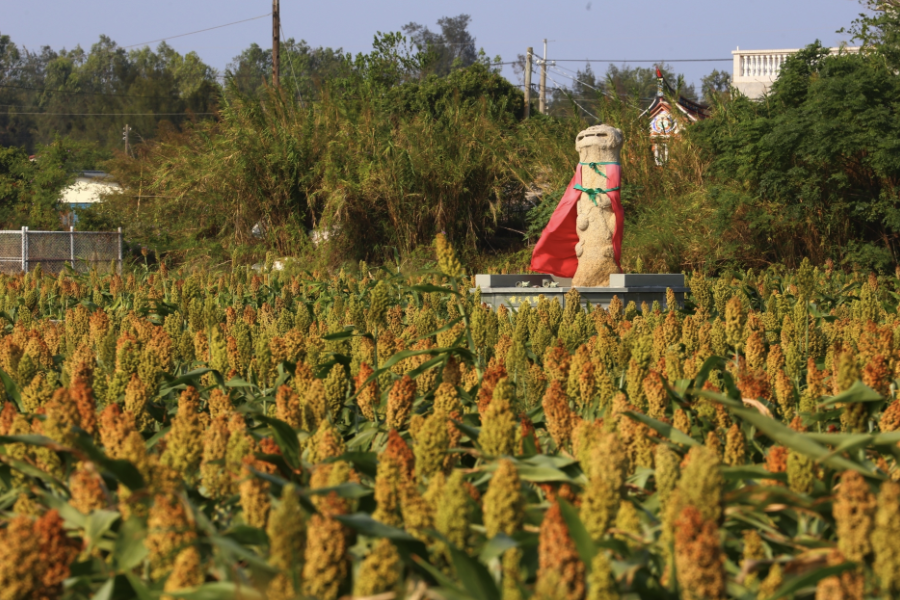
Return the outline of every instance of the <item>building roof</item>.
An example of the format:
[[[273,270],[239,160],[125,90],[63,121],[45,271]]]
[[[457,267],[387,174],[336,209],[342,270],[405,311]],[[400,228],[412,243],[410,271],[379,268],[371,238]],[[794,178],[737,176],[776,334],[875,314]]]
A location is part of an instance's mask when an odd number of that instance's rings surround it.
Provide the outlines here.
[[[653,102],[640,116],[648,115],[652,118],[663,112],[667,112],[671,113],[673,108],[672,103],[666,98],[666,92],[672,97],[676,97],[674,107],[688,118],[692,123],[709,117],[709,107],[703,104],[693,101],[682,96],[667,82],[661,72],[657,67],[657,75],[658,87],[657,94]]]
[[[114,193],[120,189],[120,185],[111,180],[111,175],[101,171],[83,171],[73,184],[63,190],[60,197],[60,202],[64,204],[90,204],[102,201],[102,195]]]

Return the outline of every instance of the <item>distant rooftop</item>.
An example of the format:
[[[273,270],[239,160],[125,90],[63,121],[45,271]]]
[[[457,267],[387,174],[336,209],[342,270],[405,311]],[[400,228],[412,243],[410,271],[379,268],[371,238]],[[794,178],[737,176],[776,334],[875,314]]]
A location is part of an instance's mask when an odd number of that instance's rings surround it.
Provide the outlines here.
[[[772,84],[777,78],[784,63],[790,56],[800,51],[799,49],[747,50],[740,50],[739,48],[732,52],[733,58],[733,67],[732,82],[733,86],[751,99],[760,99],[770,90]],[[855,53],[859,51],[859,47],[830,48],[832,55],[842,51],[850,53]]]
[[[60,197],[60,203],[81,207],[102,201],[102,195],[116,192],[121,187],[112,180],[110,174],[100,171],[88,170],[81,172],[74,183],[63,190]]]
[[[111,175],[105,172],[96,170],[85,170],[81,172],[83,177],[88,178],[111,178]]]

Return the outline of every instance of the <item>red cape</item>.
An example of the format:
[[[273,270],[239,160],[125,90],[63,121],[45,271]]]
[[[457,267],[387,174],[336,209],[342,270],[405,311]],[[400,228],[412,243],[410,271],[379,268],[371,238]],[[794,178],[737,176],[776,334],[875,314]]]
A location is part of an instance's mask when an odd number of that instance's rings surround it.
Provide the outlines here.
[[[530,266],[531,270],[566,278],[572,278],[577,270],[578,260],[574,248],[579,241],[576,228],[577,212],[577,204],[582,192],[573,187],[582,183],[582,164],[576,167],[574,176],[550,219],[534,249]],[[616,218],[613,234],[614,259],[621,272],[621,247],[624,228],[624,211],[621,204],[620,191],[607,192]],[[604,165],[607,178],[606,185],[610,188],[619,188],[621,179],[621,165]]]

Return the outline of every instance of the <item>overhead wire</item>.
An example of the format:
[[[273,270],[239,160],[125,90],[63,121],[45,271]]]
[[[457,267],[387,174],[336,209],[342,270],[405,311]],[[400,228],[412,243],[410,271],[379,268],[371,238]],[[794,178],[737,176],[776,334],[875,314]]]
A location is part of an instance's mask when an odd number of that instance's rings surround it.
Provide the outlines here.
[[[601,119],[586,109],[574,99],[574,97],[570,94],[568,94],[569,99],[577,106],[583,111],[596,120],[601,122]],[[562,85],[557,82],[548,75],[547,74],[547,78],[557,85],[557,86],[562,87]]]
[[[199,30],[167,37],[125,46],[120,46],[120,48],[125,49],[148,45],[152,43],[160,42],[196,34],[217,29],[264,18],[273,14],[270,12],[265,14],[233,22],[215,26]]]
[[[639,106],[627,101],[623,101],[620,97],[614,96],[599,88],[593,86],[565,73],[552,66],[551,67],[557,74],[568,78],[589,88],[594,90],[603,95],[611,99],[624,102],[637,109],[642,111],[642,107]]]
[[[158,98],[165,94],[147,95],[138,95],[125,93],[105,92],[81,91],[77,91],[54,89],[48,87],[40,88],[22,86],[18,86],[6,84],[0,84],[0,88],[15,89],[48,93],[57,93],[73,95],[97,95],[115,97],[142,98]]]
[[[620,60],[604,59],[552,59],[556,62],[593,62],[616,63],[660,63],[664,62],[668,63],[681,62],[732,62],[734,58],[708,58],[704,59],[667,59],[663,61],[659,60],[641,59],[624,59]]]
[[[214,115],[218,113],[207,112],[187,113],[189,112],[169,113],[59,113],[37,112],[15,112],[11,113],[7,112],[2,114],[1,116],[39,115],[54,116],[142,116],[178,116],[195,115],[199,116],[204,115]]]
[[[297,98],[300,102],[302,108],[304,104],[299,88],[299,83],[294,70],[293,64],[293,60],[289,60],[292,76],[294,80],[294,84],[295,90],[297,94]],[[282,39],[286,38],[283,28],[279,22],[279,26],[282,38]]]

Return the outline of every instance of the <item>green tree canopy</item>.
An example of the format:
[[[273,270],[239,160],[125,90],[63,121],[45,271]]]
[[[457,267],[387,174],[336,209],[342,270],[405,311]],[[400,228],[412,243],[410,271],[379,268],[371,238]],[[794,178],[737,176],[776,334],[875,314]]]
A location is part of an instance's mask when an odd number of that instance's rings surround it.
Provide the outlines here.
[[[712,161],[711,173],[717,183],[710,192],[719,209],[722,232],[766,255],[762,260],[797,260],[801,257],[831,258],[882,269],[900,259],[900,151],[900,125],[898,119],[900,80],[879,51],[859,54],[842,52],[834,56],[817,41],[787,60],[768,97],[758,103],[740,96],[724,107],[716,116],[693,127],[693,132]]]
[[[57,52],[46,46],[37,52],[18,48],[8,36],[0,36],[0,104],[6,105],[0,113],[0,146],[20,145],[32,150],[43,144],[49,144],[59,135],[76,140],[93,142],[104,148],[121,147],[122,128],[126,123],[131,126],[135,140],[152,137],[159,127],[176,127],[193,119],[209,116],[217,106],[221,89],[216,80],[216,72],[193,52],[182,55],[163,42],[153,51],[149,47],[126,51],[105,35],[86,52],[81,47]],[[133,116],[113,116],[120,113],[137,113]]]

